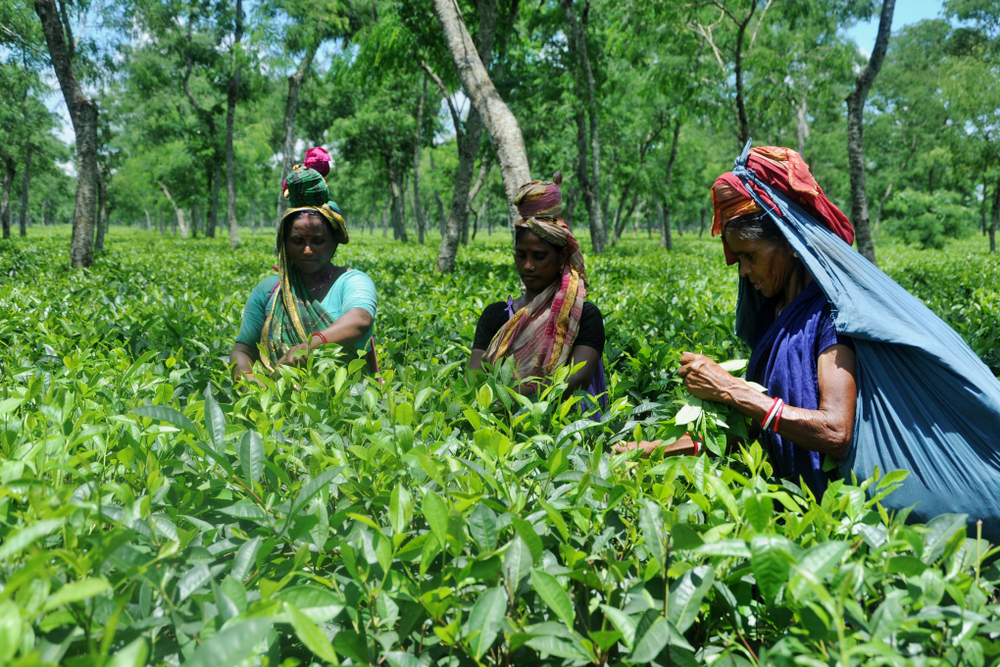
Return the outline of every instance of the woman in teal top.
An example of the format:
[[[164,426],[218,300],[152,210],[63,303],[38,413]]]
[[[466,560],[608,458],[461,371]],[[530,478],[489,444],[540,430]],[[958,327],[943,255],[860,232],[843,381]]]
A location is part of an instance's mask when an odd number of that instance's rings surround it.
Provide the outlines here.
[[[333,265],[332,260],[339,245],[349,241],[345,223],[336,204],[330,200],[325,182],[320,174],[312,169],[298,168],[288,177],[286,194],[291,206],[286,212],[277,230],[278,275],[265,278],[253,290],[245,306],[242,324],[230,356],[231,364],[248,380],[257,381],[252,372],[254,362],[259,360],[270,371],[281,365],[303,363],[311,351],[322,345],[338,345],[351,351],[365,351],[370,370],[377,371],[372,335],[377,306],[377,297],[374,284],[363,272]]]

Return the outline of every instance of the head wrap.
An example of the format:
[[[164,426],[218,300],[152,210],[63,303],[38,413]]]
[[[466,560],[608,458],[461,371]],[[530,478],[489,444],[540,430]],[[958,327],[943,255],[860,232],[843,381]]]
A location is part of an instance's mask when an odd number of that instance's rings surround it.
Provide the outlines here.
[[[345,244],[349,242],[349,236],[343,216],[337,204],[331,200],[326,182],[320,174],[313,169],[296,165],[286,181],[285,195],[289,201],[289,207],[285,212],[278,230],[277,245],[283,245],[285,224],[291,224],[290,219],[305,211],[314,211],[320,214],[332,227],[336,244]]]
[[[839,237],[849,244],[853,243],[854,231],[846,216],[829,200],[813,177],[804,161],[796,151],[787,148],[766,146],[750,148],[746,167],[754,173],[762,182],[788,196]],[[725,240],[724,233],[726,224],[734,218],[763,210],[750,195],[745,184],[731,171],[717,178],[712,188],[714,214],[712,235],[722,234],[727,263],[731,265],[738,261]],[[780,215],[774,204],[765,193],[755,187],[755,193],[774,215]]]
[[[517,377],[522,378],[548,376],[560,365],[567,361],[577,335],[587,288],[585,268],[580,246],[566,222],[558,216],[562,211],[560,184],[562,180],[561,172],[556,172],[553,181],[533,181],[522,186],[513,200],[522,218],[515,223],[515,227],[527,229],[555,247],[569,249],[569,256],[563,268],[561,277],[512,316],[493,338],[484,358],[489,364],[508,356],[512,356],[517,364]]]
[[[331,166],[331,157],[329,153],[321,147],[315,147],[308,149],[303,160],[302,166],[316,171],[324,177],[329,174]]]

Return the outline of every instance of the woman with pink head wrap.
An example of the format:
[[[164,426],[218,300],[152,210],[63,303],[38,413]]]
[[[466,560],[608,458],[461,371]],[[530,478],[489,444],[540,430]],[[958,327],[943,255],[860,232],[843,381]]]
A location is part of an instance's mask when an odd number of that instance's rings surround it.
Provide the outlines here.
[[[583,367],[568,378],[568,392],[586,388],[590,396],[598,396],[606,406],[606,386],[601,358],[605,341],[603,319],[598,308],[586,300],[587,282],[583,257],[579,245],[567,223],[561,217],[561,172],[557,172],[552,181],[533,181],[521,187],[514,201],[522,218],[515,223],[514,264],[524,288],[520,298],[496,302],[484,309],[478,323],[469,366],[470,371],[481,368],[483,361],[494,365],[506,357],[513,360],[523,393],[529,394],[537,391],[537,381],[547,378],[561,365],[585,363]]]

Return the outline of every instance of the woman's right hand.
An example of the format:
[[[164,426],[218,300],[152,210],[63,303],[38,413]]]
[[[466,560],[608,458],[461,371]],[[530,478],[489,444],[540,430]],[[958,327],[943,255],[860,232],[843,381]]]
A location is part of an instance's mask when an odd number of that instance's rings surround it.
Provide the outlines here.
[[[684,434],[675,442],[669,445],[662,447],[662,440],[646,441],[637,442],[633,441],[619,443],[613,446],[615,453],[619,454],[638,449],[643,451],[641,458],[648,458],[656,450],[662,448],[665,456],[672,455],[682,456],[683,455],[695,455],[700,449],[693,439],[689,434]]]

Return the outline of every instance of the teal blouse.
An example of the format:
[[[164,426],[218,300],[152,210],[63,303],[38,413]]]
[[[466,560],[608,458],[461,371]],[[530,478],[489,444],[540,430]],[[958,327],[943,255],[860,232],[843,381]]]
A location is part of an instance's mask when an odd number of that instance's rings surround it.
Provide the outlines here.
[[[350,269],[338,278],[321,303],[323,307],[335,321],[351,308],[362,308],[369,312],[374,322],[366,335],[353,346],[359,350],[366,350],[373,332],[378,302],[374,283],[364,272]],[[260,281],[251,293],[244,308],[241,327],[236,342],[255,347],[260,341],[263,326],[274,299],[275,289],[278,283],[278,275],[272,275]]]

